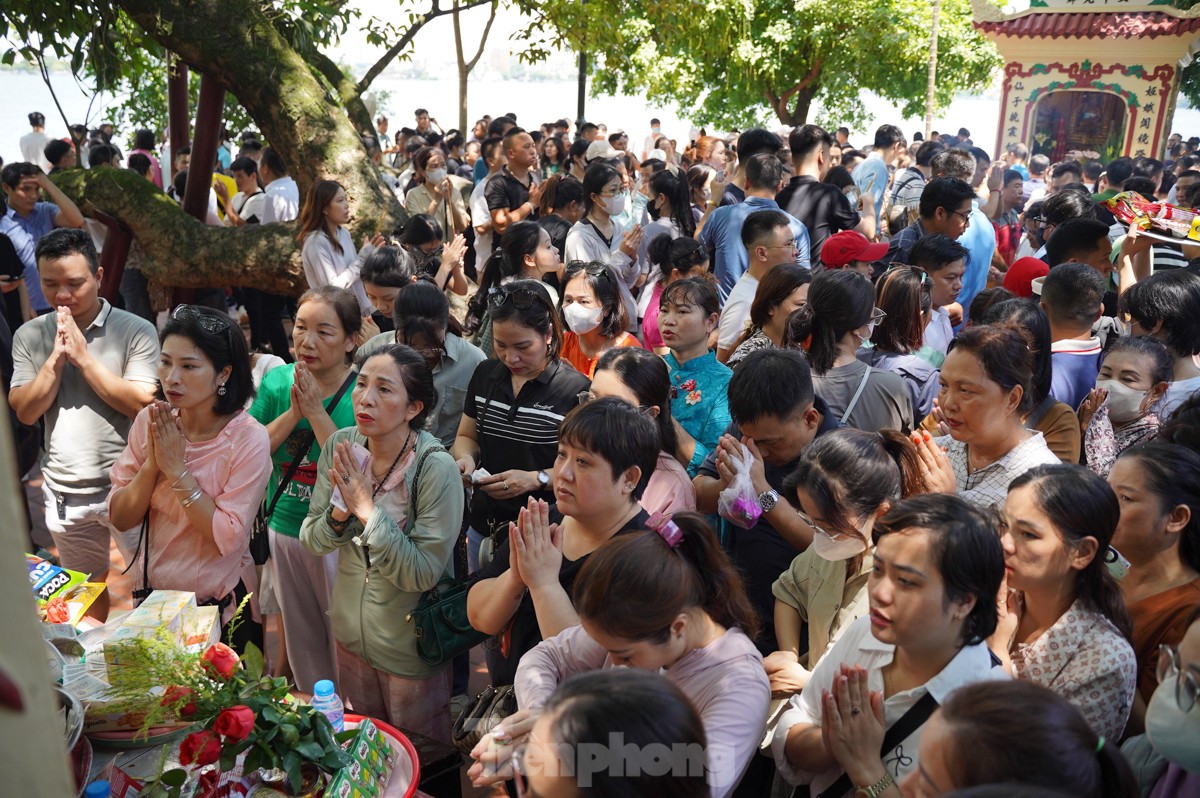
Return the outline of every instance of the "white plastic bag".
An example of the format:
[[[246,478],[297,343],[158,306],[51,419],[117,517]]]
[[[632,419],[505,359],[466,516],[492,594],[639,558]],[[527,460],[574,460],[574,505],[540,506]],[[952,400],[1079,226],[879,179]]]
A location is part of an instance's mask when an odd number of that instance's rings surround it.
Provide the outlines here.
[[[719,515],[742,529],[752,529],[763,513],[750,477],[750,471],[754,457],[743,443],[741,447],[741,455],[726,459],[734,474],[729,484],[718,496],[718,511]]]

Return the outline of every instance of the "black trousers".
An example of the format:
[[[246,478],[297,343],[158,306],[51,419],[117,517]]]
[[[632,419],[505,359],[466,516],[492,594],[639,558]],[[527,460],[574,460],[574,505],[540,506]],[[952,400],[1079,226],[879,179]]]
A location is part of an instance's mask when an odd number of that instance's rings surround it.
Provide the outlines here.
[[[289,342],[284,329],[282,315],[287,302],[287,297],[251,288],[242,288],[242,295],[251,329],[250,350],[263,351],[263,347],[269,347],[271,352],[290,364],[293,360],[289,353]]]

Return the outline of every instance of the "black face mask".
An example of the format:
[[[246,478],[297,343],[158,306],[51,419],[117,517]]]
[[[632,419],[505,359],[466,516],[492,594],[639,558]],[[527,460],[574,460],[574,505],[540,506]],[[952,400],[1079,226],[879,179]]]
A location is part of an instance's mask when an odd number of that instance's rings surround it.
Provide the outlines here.
[[[646,205],[646,209],[648,214],[652,220],[658,220],[662,214],[661,208],[652,201]]]
[[[427,254],[419,254],[419,268],[423,271],[435,276],[440,266],[440,259],[444,249],[440,245],[437,249]]]

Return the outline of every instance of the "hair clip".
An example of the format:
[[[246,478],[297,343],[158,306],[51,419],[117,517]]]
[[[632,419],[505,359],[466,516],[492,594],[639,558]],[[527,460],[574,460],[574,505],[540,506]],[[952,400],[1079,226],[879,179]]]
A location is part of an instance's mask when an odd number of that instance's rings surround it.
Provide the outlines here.
[[[671,549],[676,549],[682,541],[683,534],[679,527],[666,514],[657,514],[649,519],[648,525],[658,533]]]

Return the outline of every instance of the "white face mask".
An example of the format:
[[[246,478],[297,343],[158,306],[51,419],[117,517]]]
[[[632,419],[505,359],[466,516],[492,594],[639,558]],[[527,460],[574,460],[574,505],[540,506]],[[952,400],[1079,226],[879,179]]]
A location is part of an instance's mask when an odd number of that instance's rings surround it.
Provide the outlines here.
[[[1200,702],[1188,714],[1182,711],[1175,696],[1178,677],[1173,675],[1157,687],[1149,703],[1145,716],[1146,735],[1155,750],[1163,757],[1191,772],[1200,772],[1200,747],[1195,743],[1200,734]]]
[[[825,560],[834,562],[845,561],[861,553],[866,550],[866,542],[858,536],[853,534],[847,534],[835,540],[828,535],[821,532],[816,532],[813,537],[813,549],[818,556]]]
[[[606,212],[611,216],[619,215],[624,211],[626,202],[626,195],[622,192],[613,197],[605,198],[604,203]]]
[[[863,341],[869,340],[876,326],[876,322],[872,321],[855,331],[855,334]]]
[[[447,170],[443,168],[439,168],[427,172],[426,175],[428,181],[435,184],[439,184],[447,178]]]
[[[602,313],[601,309],[585,307],[576,302],[562,308],[564,319],[571,331],[581,335],[590,332],[599,326]]]
[[[1141,409],[1142,402],[1146,396],[1147,392],[1130,387],[1116,380],[1097,380],[1096,387],[1108,391],[1108,397],[1106,402],[1111,420],[1118,423],[1123,423],[1135,420],[1144,415]]]

